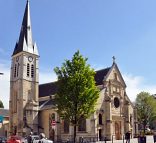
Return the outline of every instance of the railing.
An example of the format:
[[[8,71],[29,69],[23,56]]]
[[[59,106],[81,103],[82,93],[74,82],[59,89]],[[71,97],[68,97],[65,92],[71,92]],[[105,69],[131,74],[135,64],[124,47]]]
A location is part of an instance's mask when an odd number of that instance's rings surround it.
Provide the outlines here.
[[[78,138],[77,138],[76,142],[79,143],[92,143],[96,142],[101,141],[105,143],[107,143],[108,139],[105,137],[98,138],[96,137],[80,137]],[[60,140],[54,142],[56,143],[73,143],[73,139],[71,138],[66,139],[68,140]]]
[[[109,141],[107,137],[103,137],[99,138],[95,137],[77,137],[76,143],[93,143],[97,142],[106,143],[115,143],[120,140],[114,140],[114,135],[111,136],[111,142],[110,139]],[[57,143],[73,143],[73,139],[72,136],[68,136],[70,137],[66,140],[59,140],[55,142]],[[121,140],[120,141],[120,142],[125,143],[125,135],[123,135]]]

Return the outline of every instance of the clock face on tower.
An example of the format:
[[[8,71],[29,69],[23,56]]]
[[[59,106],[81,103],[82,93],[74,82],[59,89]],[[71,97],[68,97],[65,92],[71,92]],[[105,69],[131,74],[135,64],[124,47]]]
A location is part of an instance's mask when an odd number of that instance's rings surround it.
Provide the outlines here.
[[[29,62],[32,62],[33,61],[33,57],[31,56],[29,56],[28,59]]]

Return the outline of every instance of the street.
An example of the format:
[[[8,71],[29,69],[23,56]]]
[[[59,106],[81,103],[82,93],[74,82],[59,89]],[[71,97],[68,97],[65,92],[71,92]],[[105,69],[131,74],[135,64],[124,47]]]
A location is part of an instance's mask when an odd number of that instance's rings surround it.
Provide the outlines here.
[[[147,136],[146,141],[146,143],[154,143],[153,136]],[[130,143],[138,143],[138,139],[136,138],[132,139],[131,138]],[[114,142],[112,143],[118,143],[123,143],[123,140],[117,140],[113,141]],[[107,141],[106,143],[107,143],[111,143],[113,142],[112,141]],[[104,141],[99,141],[101,142],[97,142],[100,143],[105,143]],[[126,143],[125,139],[124,142],[125,143]]]

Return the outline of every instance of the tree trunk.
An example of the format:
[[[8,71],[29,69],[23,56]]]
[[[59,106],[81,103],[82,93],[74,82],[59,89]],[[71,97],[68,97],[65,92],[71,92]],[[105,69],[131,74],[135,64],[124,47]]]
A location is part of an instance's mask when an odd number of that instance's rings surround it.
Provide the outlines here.
[[[76,143],[76,131],[77,119],[75,115],[74,126],[74,143]]]
[[[76,143],[76,132],[77,120],[77,102],[75,102],[75,107],[74,112],[75,110],[74,119],[74,143]],[[76,99],[76,101],[77,101],[77,100]]]
[[[145,134],[146,122],[144,121],[143,125],[144,131],[144,136]]]
[[[74,124],[74,143],[76,143],[76,124]]]

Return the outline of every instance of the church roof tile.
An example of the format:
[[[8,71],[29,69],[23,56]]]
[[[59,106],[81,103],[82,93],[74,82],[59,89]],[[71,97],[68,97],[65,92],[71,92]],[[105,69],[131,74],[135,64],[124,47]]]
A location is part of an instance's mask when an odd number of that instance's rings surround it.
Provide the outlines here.
[[[57,86],[57,81],[53,82],[52,82],[44,84],[39,85],[39,97],[43,97],[53,95],[57,92],[58,87]],[[100,70],[96,71],[95,77],[95,81],[97,86],[100,85],[104,84],[103,83],[104,77],[106,76],[110,69],[110,68],[111,67]]]

